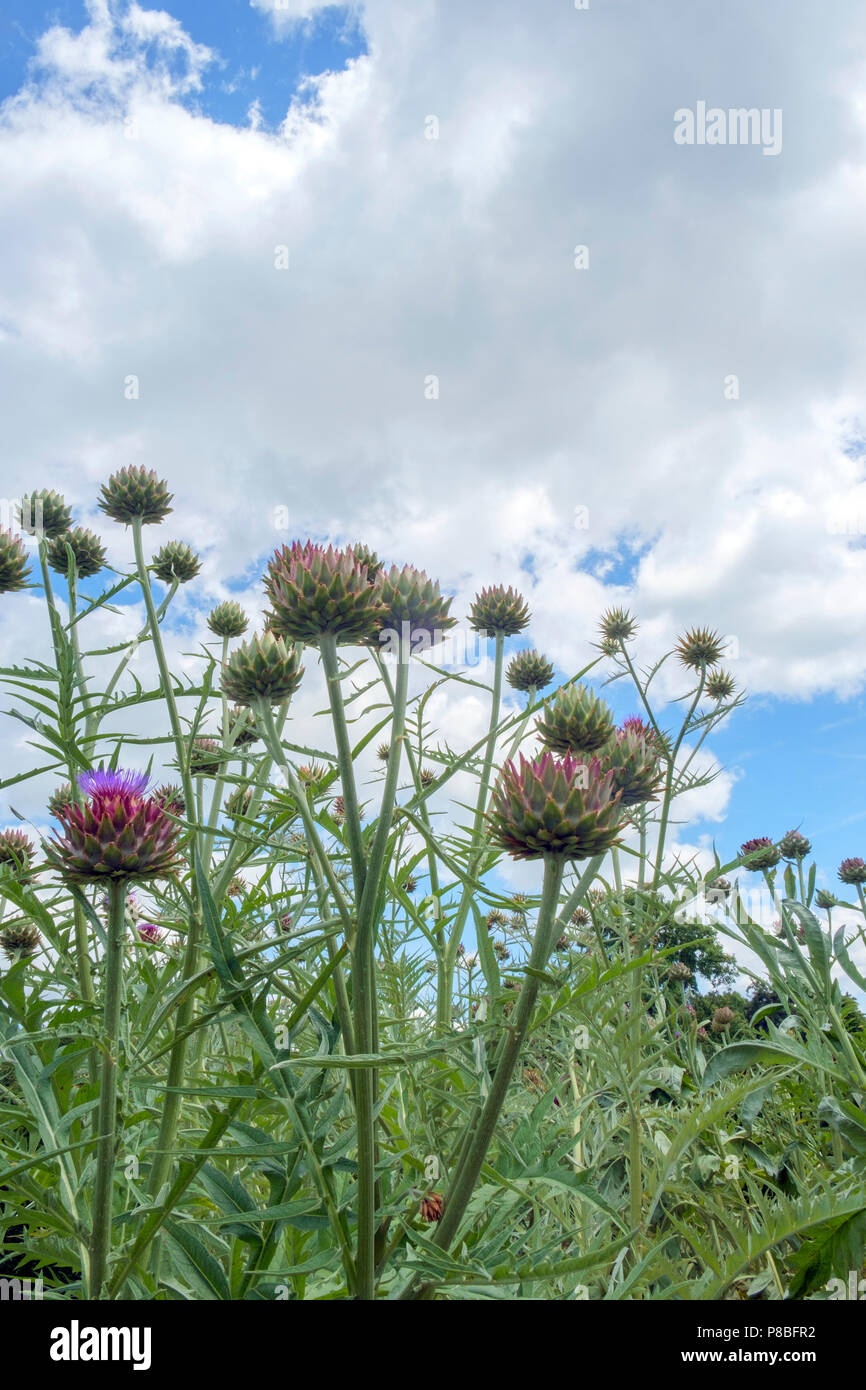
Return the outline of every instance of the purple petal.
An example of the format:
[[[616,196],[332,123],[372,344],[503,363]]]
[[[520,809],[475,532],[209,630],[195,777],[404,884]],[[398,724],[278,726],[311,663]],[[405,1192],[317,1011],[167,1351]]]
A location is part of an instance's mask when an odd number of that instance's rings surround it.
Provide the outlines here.
[[[147,774],[133,770],[108,770],[101,767],[96,770],[82,774],[78,780],[82,792],[89,797],[101,797],[126,794],[140,796],[144,794],[149,782]]]

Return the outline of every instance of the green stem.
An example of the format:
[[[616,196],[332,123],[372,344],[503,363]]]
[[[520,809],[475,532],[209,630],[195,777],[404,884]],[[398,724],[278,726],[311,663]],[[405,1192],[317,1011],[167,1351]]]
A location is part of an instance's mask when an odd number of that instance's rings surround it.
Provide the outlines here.
[[[630,1011],[629,1030],[631,1035],[630,1060],[632,1069],[628,1100],[629,1112],[629,1169],[630,1225],[635,1232],[641,1226],[643,1203],[642,1142],[640,1107],[642,972],[636,969],[632,971],[630,995]]]
[[[89,711],[89,696],[84,671],[76,619],[77,613],[77,575],[74,570],[68,586],[69,592],[69,629],[76,670],[77,682],[82,698],[82,709],[85,716],[85,734],[87,725],[86,718]]]
[[[639,856],[637,886],[641,889],[644,883],[646,860],[647,838],[647,814],[646,803],[641,803],[638,814],[639,832]]]
[[[160,627],[151,587],[148,569],[143,553],[142,522],[138,517],[132,523],[133,538],[138,576],[148,620],[148,626],[155,655],[177,755],[183,789],[187,805],[191,808],[195,805],[194,789],[190,773],[187,743],[181,724],[174,692],[174,688],[163,646]]]
[[[100,704],[90,709],[86,726],[86,738],[88,742],[92,741],[96,734],[111,697],[122,675],[141,643],[148,635],[150,628],[146,622],[138,635],[125,649],[125,654],[115,669],[100,699]],[[174,580],[169,591],[156,611],[157,625],[161,622],[178,587],[178,581]]]
[[[254,706],[257,718],[263,731],[265,743],[275,764],[279,766],[285,777],[301,817],[307,842],[334,900],[345,929],[347,940],[351,946],[354,940],[355,926],[350,909],[316,829],[302,785],[286,757],[275,726],[271,707],[263,699]]]
[[[535,936],[526,975],[516,1005],[513,1023],[508,1026],[498,1058],[494,1077],[477,1121],[471,1141],[455,1174],[446,1200],[444,1212],[434,1237],[434,1244],[447,1250],[455,1237],[482,1169],[528,1029],[540,984],[539,976],[529,971],[543,973],[558,932],[557,911],[565,864],[562,856],[545,856],[542,894]]]
[[[76,901],[73,906],[73,915],[77,977],[82,996],[87,1003],[92,1003],[95,997],[92,979],[86,918],[80,904]],[[47,559],[46,543],[43,538],[38,546],[45,595],[49,613],[49,621],[55,660],[59,672],[62,668],[63,637],[61,621],[56,607]],[[84,803],[78,784],[78,769],[71,757],[67,757],[67,769],[74,798],[78,806]],[[91,1079],[95,1081],[94,1059],[91,1055]]]
[[[221,747],[222,755],[215,780],[202,853],[202,861],[206,874],[210,869],[210,864],[222,802],[228,756],[233,746],[230,736],[228,705],[225,693],[221,689]],[[228,638],[224,637],[222,641],[220,668],[221,673],[226,662],[228,653]]]
[[[484,822],[497,739],[501,700],[504,648],[504,633],[498,630],[495,634],[495,658],[491,708],[484,760],[476,805],[473,827],[473,851],[468,870],[469,880],[475,878],[484,853]],[[437,993],[437,1030],[451,1030],[451,1008],[454,973],[459,945],[468,916],[474,889],[468,883],[464,888],[446,948],[445,955],[439,975],[439,987]]]
[[[673,795],[673,784],[675,776],[677,756],[703,692],[706,674],[706,664],[702,662],[699,682],[691,706],[681,727],[676,741],[668,759],[668,765],[659,828],[655,868],[652,884],[653,891],[657,888],[661,876],[665,841]]]
[[[353,956],[352,984],[356,1051],[360,1054],[375,1052],[377,1043],[375,944],[376,911],[385,867],[387,846],[392,824],[405,731],[405,719],[410,653],[400,645],[394,703],[391,740],[379,816],[359,908],[357,935]],[[375,1107],[377,1080],[374,1068],[364,1068],[358,1075],[355,1097],[357,1136],[357,1205],[356,1298],[369,1301],[375,1298],[376,1253],[375,1244],[376,1220],[376,1152]]]
[[[331,633],[320,636],[319,647],[325,674],[337,748],[337,756],[345,810],[345,825],[353,871],[356,903],[360,900],[364,887],[366,868],[352,752],[345,713],[336,637]]]
[[[104,964],[103,1048],[98,1115],[98,1136],[89,1278],[90,1298],[101,1298],[110,1256],[117,1116],[117,1079],[127,885],[124,880],[112,880],[109,885],[109,903],[106,950]]]
[[[168,1179],[179,1121],[188,1042],[186,1032],[192,1020],[195,1005],[194,996],[191,991],[181,1004],[176,1017],[175,1040],[170,1054],[165,1095],[156,1152],[148,1184],[149,1195],[156,1196]],[[188,753],[177,707],[172,680],[165,654],[147,566],[143,551],[141,518],[132,521],[133,538],[138,576],[148,620],[148,625],[174,741],[188,816],[196,806],[195,791],[189,769]],[[184,982],[196,974],[201,926],[195,882],[191,886],[193,902],[187,934],[182,976]]]

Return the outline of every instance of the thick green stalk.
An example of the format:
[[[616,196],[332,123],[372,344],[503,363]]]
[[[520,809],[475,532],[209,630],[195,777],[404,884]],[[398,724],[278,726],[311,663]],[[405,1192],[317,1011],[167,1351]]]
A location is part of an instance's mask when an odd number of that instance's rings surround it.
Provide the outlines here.
[[[804,877],[802,857],[797,859],[797,868],[801,899],[804,906],[807,906],[807,892]]]
[[[104,984],[102,1056],[98,1113],[98,1139],[89,1276],[89,1294],[91,1298],[101,1298],[110,1258],[116,1135],[117,1079],[127,884],[125,880],[112,880],[109,885],[109,905],[104,964]]]
[[[420,779],[420,765],[423,754],[423,730],[421,708],[419,705],[418,722],[418,751],[413,751],[410,739],[404,740],[407,757],[416,791],[417,806],[419,817],[426,830],[425,845],[430,883],[431,904],[434,914],[434,925],[430,934],[434,945],[437,976],[436,996],[437,1001],[446,994],[448,987],[445,961],[447,944],[441,910],[439,877],[437,860],[432,845],[432,827],[423,786]],[[395,690],[386,666],[381,656],[377,653],[376,660],[386,689],[393,704],[395,697]]]
[[[86,718],[89,710],[89,696],[84,671],[76,620],[77,612],[77,574],[74,570],[69,586],[69,627],[71,642],[76,668],[78,686],[82,697],[82,708]]]
[[[305,791],[285,755],[274,722],[270,706],[262,699],[254,708],[262,728],[266,745],[274,762],[283,772],[301,816],[307,842],[330,891],[344,925],[347,940],[351,946],[354,940],[355,927],[350,908],[319,837],[307,801]]]
[[[79,986],[83,999],[90,1004],[94,1001],[94,992],[91,972],[86,918],[78,901],[73,903],[73,917],[77,974]],[[43,538],[38,546],[45,596],[49,611],[49,621],[56,664],[59,672],[62,665],[62,655],[63,645],[62,626],[56,607],[47,559],[46,543]],[[79,805],[84,803],[77,781],[78,769],[72,760],[67,758],[67,768],[74,798]],[[91,1066],[92,1080],[96,1079]]]
[[[375,956],[376,909],[380,893],[399,777],[399,770],[405,731],[405,711],[408,687],[409,653],[401,647],[394,700],[391,740],[380,811],[359,909],[357,934],[353,955],[352,985],[356,1052],[361,1055],[375,1052],[377,1044]],[[359,1071],[355,1094],[357,1137],[357,1205],[356,1298],[369,1301],[375,1298],[375,1273],[376,1191],[375,1168],[376,1150],[375,1117],[376,1076],[372,1067]]]
[[[181,724],[174,692],[174,687],[165,654],[157,612],[153,598],[148,569],[143,553],[142,526],[141,519],[136,519],[132,524],[135,554],[138,576],[148,620],[148,626],[160,676],[161,684],[174,740],[184,794],[188,807],[196,805],[189,765],[187,742]]]
[[[111,697],[126,668],[143,640],[148,636],[150,626],[147,621],[138,635],[125,649],[125,654],[117,665],[100,698],[100,703],[90,707],[87,720],[85,737],[88,743],[94,739]],[[171,587],[156,612],[157,625],[161,622],[178,588],[178,581],[174,580]]]
[[[491,709],[485,753],[473,825],[473,851],[468,870],[469,879],[474,879],[484,854],[484,823],[497,738],[501,700],[504,646],[504,634],[498,630],[495,634],[495,659]],[[458,948],[467,919],[474,889],[467,884],[464,888],[446,947],[444,960],[439,973],[439,986],[437,992],[437,1029],[446,1031],[451,1029],[451,1001]]]
[[[647,841],[647,813],[646,804],[642,803],[639,808],[638,814],[639,834],[639,855],[637,885],[639,889],[643,887],[645,874]]]
[[[481,1168],[527,1031],[538,990],[539,979],[528,975],[520,994],[514,1022],[507,1031],[496,1057],[493,1087],[467,1126],[455,1164],[443,1219],[436,1233],[435,1242],[444,1247],[459,1226]],[[542,903],[529,964],[543,971],[555,942],[575,909],[581,904],[603,861],[603,854],[589,861],[578,883],[557,913],[556,906],[561,886],[564,864],[558,871],[558,883],[549,883],[546,863]],[[398,1297],[403,1300],[429,1297],[429,1291],[419,1288],[417,1280],[411,1278]],[[545,923],[548,893],[551,901],[549,922]],[[474,1179],[470,1182],[469,1173],[476,1169]],[[522,1035],[515,1049],[518,1029]],[[449,1210],[448,1225],[442,1227]]]
[[[219,901],[227,888],[244,854],[244,838],[237,834],[232,840],[222,862],[214,873],[212,888],[214,898]],[[262,803],[274,761],[271,751],[266,748],[266,755],[256,763],[250,783],[254,788],[246,819],[251,821],[255,820]],[[277,746],[281,738],[290,703],[287,701],[282,707],[278,716],[274,722]]]
[[[651,887],[654,891],[658,886],[662,871],[664,847],[671,805],[674,793],[673,786],[676,768],[676,759],[694,713],[703,692],[706,674],[706,665],[702,662],[699,682],[692,703],[680,729],[678,736],[669,756],[659,827],[659,833],[656,854],[655,869]]]
[[[150,1196],[156,1196],[167,1181],[173,1160],[172,1153],[175,1144],[182,1098],[180,1091],[184,1079],[188,1040],[185,1035],[194,1014],[194,996],[191,992],[181,1004],[176,1017],[176,1034],[169,1060],[167,1082],[156,1152],[150,1174],[148,1188]],[[165,654],[142,543],[142,522],[137,518],[132,524],[135,553],[139,582],[145,604],[150,634],[172,732],[188,814],[197,803],[189,768],[186,743],[177,707],[172,680]],[[201,922],[194,881],[191,888],[193,904],[188,927],[182,977],[185,982],[196,973]]]
[[[434,1237],[434,1243],[447,1251],[455,1237],[482,1169],[527,1032],[541,981],[528,971],[543,973],[558,932],[557,911],[565,864],[561,856],[545,856],[542,894],[535,936],[526,977],[517,1000],[513,1023],[509,1023],[498,1058],[494,1078],[475,1127],[472,1139],[455,1174],[447,1196],[443,1215]]]
[[[228,703],[225,693],[221,689],[221,748],[223,756],[220,761],[218,772],[214,782],[213,794],[207,823],[202,854],[202,862],[206,874],[210,869],[210,865],[222,803],[222,798],[225,785],[225,772],[228,754],[231,750]],[[221,650],[220,673],[225,665],[228,653],[228,638],[223,637]]]
[[[338,764],[345,810],[345,824],[354,878],[356,904],[359,900],[363,891],[366,870],[352,751],[346,720],[336,639],[333,634],[323,634],[318,642],[325,674],[337,748]]]
[[[628,1098],[629,1116],[629,1169],[630,1225],[636,1232],[641,1226],[643,1203],[642,1138],[640,1104],[641,1043],[643,994],[642,987],[642,971],[635,968],[632,972],[629,1007],[630,1057],[631,1079]]]

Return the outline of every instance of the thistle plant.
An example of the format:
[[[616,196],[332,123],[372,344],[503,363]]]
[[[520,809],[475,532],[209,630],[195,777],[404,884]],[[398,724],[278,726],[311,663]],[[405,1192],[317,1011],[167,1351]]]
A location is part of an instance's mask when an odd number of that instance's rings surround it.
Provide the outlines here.
[[[103,542],[76,525],[63,497],[44,491],[32,512],[34,546],[0,535],[0,591],[16,604],[24,586],[42,587],[54,660],[4,672],[17,725],[33,742],[40,814],[34,831],[14,813],[0,839],[0,1144],[4,1202],[24,1231],[25,1251],[68,1272],[50,1290],[55,1299],[271,1298],[418,1301],[484,1296],[653,1299],[686,1298],[818,1296],[836,1220],[861,1220],[864,1032],[840,982],[859,978],[852,954],[866,916],[865,861],[846,858],[837,873],[844,904],[817,883],[806,827],[749,841],[709,866],[668,843],[687,794],[709,781],[699,751],[745,698],[719,666],[722,644],[712,629],[690,628],[663,657],[637,664],[643,633],[629,611],[610,608],[580,670],[561,673],[534,648],[505,651],[532,623],[527,597],[493,581],[474,596],[467,622],[491,644],[488,681],[426,660],[458,621],[445,587],[415,564],[385,565],[359,542],[340,550],[298,538],[267,563],[255,621],[231,598],[208,605],[199,557],[183,542],[145,543],[173,504],[168,482],[135,466],[118,471],[100,490],[103,514],[128,530],[129,564],[105,578]],[[436,727],[437,692],[465,693],[487,703],[480,736],[457,748]],[[179,585],[196,595],[206,640],[174,671],[167,638]],[[144,608],[145,623],[112,652],[87,634],[118,590]],[[737,939],[759,975],[746,1009],[716,935]],[[780,935],[743,910],[752,871],[772,885]],[[732,1151],[742,1161],[743,1182],[722,1184],[714,1177]],[[310,735],[294,714],[299,690],[318,712]],[[757,1168],[756,1151],[783,1171],[788,1189]],[[141,1174],[121,1171],[118,1155],[136,1155]],[[677,689],[655,697],[661,668]]]
[[[33,536],[39,535],[49,540],[58,538],[69,530],[72,519],[72,513],[65,500],[59,493],[45,488],[22,498],[17,509],[18,523],[22,531]]]
[[[294,647],[287,648],[283,641],[266,632],[262,637],[257,637],[235,649],[223,667],[222,676],[222,688],[228,698],[234,700],[240,706],[254,707],[260,700],[272,705],[282,704],[299,688],[304,672],[299,661],[299,655]]]
[[[506,671],[506,680],[511,687],[528,694],[532,703],[536,693],[552,683],[555,675],[554,667],[546,658],[534,650],[526,650],[519,653],[511,660]]]
[[[66,576],[69,569],[70,552],[77,578],[89,578],[99,573],[106,563],[106,552],[99,538],[90,530],[80,527],[76,527],[55,536],[46,547],[47,560],[50,568],[58,574]]]
[[[369,584],[367,568],[356,560],[353,553],[318,546],[310,542],[295,550],[285,546],[271,558],[265,580],[265,588],[272,607],[270,626],[273,633],[295,642],[318,643],[322,637],[330,637],[341,643],[356,643],[375,638],[384,609],[376,585]]]
[[[128,526],[158,524],[170,513],[173,497],[164,481],[153,471],[141,466],[127,466],[115,473],[101,489],[99,500],[99,508],[109,517]]]
[[[493,635],[498,633],[504,636],[512,636],[525,629],[530,620],[529,608],[523,596],[510,587],[495,586],[480,590],[470,607],[469,622],[473,629]]]
[[[603,854],[617,843],[623,824],[620,792],[615,788],[613,771],[605,771],[599,758],[584,764],[569,754],[559,760],[548,752],[538,759],[529,761],[521,753],[519,766],[507,763],[493,793],[490,825],[494,841],[516,858],[542,858],[549,853],[580,860]]]
[[[25,588],[29,576],[28,553],[22,540],[8,531],[0,529],[0,594],[12,593]]]
[[[207,622],[209,628],[213,634],[224,639],[229,639],[242,636],[247,630],[249,623],[249,619],[241,606],[233,600],[226,600],[219,604],[210,612]]]
[[[0,870],[4,869],[14,877],[20,880],[28,875],[33,864],[34,852],[33,842],[25,832],[14,830],[0,832]]]
[[[152,569],[157,578],[167,585],[175,581],[180,584],[188,583],[200,572],[201,566],[200,558],[186,542],[172,541],[162,546],[154,555],[151,564]]]
[[[604,747],[612,738],[615,726],[612,714],[607,705],[584,685],[563,687],[545,706],[544,714],[537,724],[538,733],[546,747],[563,754],[573,753],[590,754]]]

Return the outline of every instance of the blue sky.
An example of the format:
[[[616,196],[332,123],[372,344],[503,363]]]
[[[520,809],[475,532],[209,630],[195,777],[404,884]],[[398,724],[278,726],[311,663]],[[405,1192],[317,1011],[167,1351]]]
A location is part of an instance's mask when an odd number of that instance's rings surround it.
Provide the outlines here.
[[[866,475],[864,464],[862,181],[866,176],[866,23],[857,0],[838,0],[830,15],[804,0],[734,0],[724,8],[696,0],[686,24],[679,0],[629,0],[577,14],[565,3],[372,1],[350,8],[291,0],[303,22],[275,26],[263,0],[164,0],[181,29],[158,47],[129,30],[127,1],[7,0],[0,5],[0,100],[31,88],[0,122],[0,179],[8,193],[0,284],[0,351],[11,489],[41,477],[67,494],[90,525],[97,482],[124,461],[159,465],[176,491],[175,531],[203,552],[204,572],[177,619],[182,652],[212,603],[230,593],[261,607],[257,573],[275,543],[274,508],[289,503],[292,533],[366,538],[382,553],[438,573],[462,613],[481,584],[508,582],[525,589],[535,616],[528,636],[566,676],[586,662],[600,612],[612,602],[637,611],[647,661],[691,624],[738,636],[734,676],[752,696],[710,744],[731,778],[683,838],[714,837],[723,859],[744,839],[800,827],[812,840],[826,887],[843,856],[866,855],[866,816],[859,779],[866,759]],[[754,149],[679,149],[671,137],[673,111],[703,101],[784,109],[785,141],[778,159]],[[90,49],[53,43],[36,71],[35,48],[55,24],[94,39]],[[28,624],[25,601],[0,613],[0,643],[15,646]],[[190,43],[214,50],[193,90],[182,83]],[[118,108],[144,114],[136,141],[125,140]],[[454,705],[450,738],[472,728],[473,709]],[[141,401],[123,400],[126,373],[141,373]],[[274,247],[291,246],[291,272],[274,271]],[[287,127],[282,124],[304,79],[315,79]],[[591,247],[590,270],[574,271],[575,245]],[[730,372],[743,384],[735,404],[721,393]],[[123,537],[112,537],[111,561],[124,563]],[[432,404],[423,387],[433,373],[441,387]],[[617,687],[617,713],[633,707]]]
[[[268,15],[245,0],[215,0],[214,4],[195,0],[180,0],[165,6],[197,42],[213,49],[216,57],[202,92],[186,98],[188,105],[217,121],[245,125],[251,103],[258,101],[264,127],[277,126],[284,118],[294,92],[304,77],[335,67],[342,68],[348,59],[366,51],[363,34],[349,7],[335,5],[324,9],[311,20],[299,25],[289,40],[276,38]],[[0,99],[15,93],[26,79],[38,37],[54,23],[79,32],[88,21],[83,0],[57,0],[47,4],[37,0],[5,0],[0,9]]]

